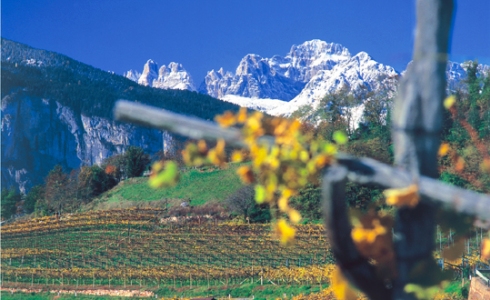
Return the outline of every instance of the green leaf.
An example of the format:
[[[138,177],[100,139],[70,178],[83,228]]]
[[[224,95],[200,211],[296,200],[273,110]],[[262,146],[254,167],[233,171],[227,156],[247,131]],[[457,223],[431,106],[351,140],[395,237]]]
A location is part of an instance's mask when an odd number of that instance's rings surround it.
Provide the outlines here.
[[[266,191],[264,186],[260,185],[256,185],[255,190],[255,199],[258,204],[262,204],[265,200],[266,196]]]
[[[177,183],[179,175],[177,162],[171,161],[167,161],[165,164],[165,169],[154,176],[151,177],[149,181],[149,185],[153,188],[163,187],[164,186],[166,187],[175,185]]]
[[[432,299],[436,296],[441,289],[441,287],[436,285],[436,286],[425,287],[420,285],[414,284],[408,284],[404,287],[404,291],[408,293],[414,293],[417,299],[428,299],[426,300]]]
[[[335,131],[333,134],[333,139],[337,144],[342,145],[347,143],[348,141],[348,137],[341,131]]]

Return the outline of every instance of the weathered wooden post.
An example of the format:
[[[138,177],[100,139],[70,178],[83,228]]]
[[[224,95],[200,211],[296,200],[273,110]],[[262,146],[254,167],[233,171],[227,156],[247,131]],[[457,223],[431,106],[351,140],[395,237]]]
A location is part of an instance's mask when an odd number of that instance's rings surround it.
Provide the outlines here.
[[[437,153],[439,149],[443,123],[443,101],[445,97],[447,56],[448,51],[453,7],[453,0],[417,0],[417,23],[413,59],[400,83],[399,92],[394,104],[392,128],[392,134],[395,150],[395,165],[407,170],[412,176],[414,183],[418,183],[420,175],[435,178],[439,178]],[[400,208],[397,212],[395,223],[395,243],[397,275],[393,288],[393,299],[414,299],[413,295],[406,294],[403,289],[409,281],[409,274],[418,263],[425,260],[430,261],[434,250],[435,230],[435,217],[436,205],[423,201],[414,208]]]
[[[407,171],[408,176],[406,186],[412,183],[420,185],[420,177],[438,178],[437,155],[442,127],[443,101],[445,94],[446,82],[445,73],[453,4],[453,0],[417,0],[417,23],[413,59],[400,83],[399,93],[394,105],[392,132],[395,149],[395,164],[401,169]],[[324,182],[325,210],[326,223],[332,243],[333,251],[345,276],[371,299],[414,299],[413,294],[405,293],[404,288],[409,281],[410,273],[418,263],[432,260],[432,253],[434,246],[435,213],[436,205],[428,202],[426,196],[422,194],[422,202],[414,208],[400,208],[397,212],[394,227],[397,277],[391,285],[376,278],[374,269],[358,252],[350,236],[351,226],[348,221],[346,210],[344,190],[348,174],[347,167],[336,166],[327,171]],[[363,176],[377,176],[373,170],[365,169]],[[379,182],[384,186],[388,183]]]

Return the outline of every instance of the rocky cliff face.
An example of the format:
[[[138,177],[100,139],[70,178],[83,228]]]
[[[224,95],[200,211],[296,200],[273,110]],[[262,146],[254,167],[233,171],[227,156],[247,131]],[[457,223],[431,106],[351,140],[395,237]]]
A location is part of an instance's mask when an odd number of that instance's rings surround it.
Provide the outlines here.
[[[350,59],[350,54],[347,49],[338,44],[316,40],[312,40],[299,45],[293,45],[288,54],[284,57],[277,55],[270,58],[264,58],[255,54],[248,54],[241,60],[234,74],[221,70],[217,72],[213,70],[207,73],[200,91],[221,99],[228,95],[233,95],[243,97],[269,99],[277,99],[285,101],[289,101],[297,97],[317,74],[324,70],[330,70],[340,63]]]
[[[157,130],[148,129],[120,123],[100,117],[91,117],[74,113],[72,109],[62,105],[55,100],[37,98],[28,96],[20,91],[6,96],[2,99],[2,139],[1,143],[2,159],[1,167],[2,177],[2,186],[17,186],[21,192],[25,192],[32,186],[43,182],[44,177],[55,165],[60,164],[66,171],[79,168],[84,165],[100,164],[105,158],[124,151],[130,145],[139,146],[149,153],[154,153],[162,149],[163,145],[171,143],[172,137]]]
[[[237,110],[238,107],[204,95],[186,90],[155,89],[144,85],[178,86],[187,80],[181,65],[173,64],[158,69],[156,63],[148,62],[143,74],[133,71],[129,73],[128,77],[141,79],[141,85],[124,77],[92,67],[60,54],[34,48],[2,38],[1,43],[2,76],[1,87],[1,173],[2,187],[15,187],[24,192],[34,185],[42,183],[48,172],[59,163],[67,173],[84,165],[100,164],[105,158],[124,151],[130,146],[139,146],[147,153],[153,154],[159,151],[174,151],[174,142],[180,138],[170,134],[125,123],[115,122],[112,118],[112,110],[117,99],[125,99],[209,120],[227,110]]]

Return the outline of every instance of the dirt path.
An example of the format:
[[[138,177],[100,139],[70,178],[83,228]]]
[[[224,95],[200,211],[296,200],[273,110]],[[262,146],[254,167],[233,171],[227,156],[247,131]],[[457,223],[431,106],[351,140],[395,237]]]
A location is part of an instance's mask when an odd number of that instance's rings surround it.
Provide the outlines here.
[[[155,297],[154,293],[150,291],[130,290],[101,289],[52,289],[48,290],[40,288],[10,287],[6,287],[2,286],[0,289],[1,291],[14,292],[32,293],[33,292],[38,293],[42,292],[46,292],[62,294],[78,294],[104,296],[132,297]]]

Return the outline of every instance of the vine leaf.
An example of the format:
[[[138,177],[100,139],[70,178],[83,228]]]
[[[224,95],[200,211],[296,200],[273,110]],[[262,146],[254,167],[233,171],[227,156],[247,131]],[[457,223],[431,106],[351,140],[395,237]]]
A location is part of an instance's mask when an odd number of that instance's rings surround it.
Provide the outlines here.
[[[173,161],[168,161],[164,163],[160,161],[153,164],[152,169],[152,174],[150,175],[149,184],[152,188],[156,188],[166,186],[171,186],[175,185],[178,181],[179,175],[177,163]]]
[[[386,204],[398,207],[402,207],[407,206],[412,208],[416,206],[419,202],[418,186],[415,183],[405,188],[395,189],[388,189],[382,192],[386,198]]]
[[[481,259],[486,260],[490,259],[490,239],[486,239],[488,238],[484,239],[483,240],[481,244]]]
[[[336,298],[346,300],[356,300],[357,296],[354,290],[350,287],[349,283],[345,277],[343,275],[340,269],[337,267],[332,273],[331,282],[332,285],[332,289],[336,297]]]

